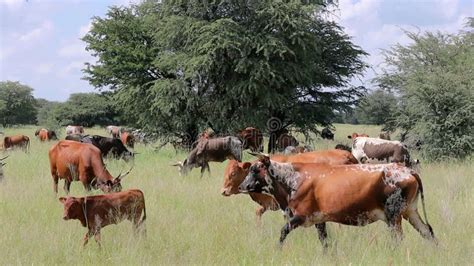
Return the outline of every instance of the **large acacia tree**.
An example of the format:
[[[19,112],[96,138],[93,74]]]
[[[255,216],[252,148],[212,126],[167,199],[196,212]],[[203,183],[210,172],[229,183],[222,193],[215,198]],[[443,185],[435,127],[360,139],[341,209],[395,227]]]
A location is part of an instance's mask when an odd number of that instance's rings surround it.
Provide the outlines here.
[[[129,122],[156,132],[163,136],[174,135],[192,141],[203,128],[208,127],[219,133],[229,133],[246,126],[254,126],[263,129],[268,127],[274,138],[290,126],[305,133],[316,132],[316,126],[330,124],[334,109],[343,109],[354,103],[361,90],[350,86],[349,80],[362,72],[366,66],[361,58],[366,53],[353,44],[350,39],[336,23],[321,19],[320,14],[331,1],[281,1],[233,0],[221,1],[172,0],[159,3],[155,1],[146,1],[140,5],[128,7],[112,7],[104,18],[94,17],[92,29],[84,38],[88,49],[99,61],[86,65],[86,78],[96,87],[112,90],[120,107],[129,118]],[[274,149],[272,140],[269,149]]]

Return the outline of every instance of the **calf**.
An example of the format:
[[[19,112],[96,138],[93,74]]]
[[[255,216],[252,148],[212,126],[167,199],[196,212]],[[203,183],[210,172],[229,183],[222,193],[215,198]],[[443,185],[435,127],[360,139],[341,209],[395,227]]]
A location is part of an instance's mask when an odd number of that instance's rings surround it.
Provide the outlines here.
[[[363,137],[358,137],[353,140],[352,149],[352,153],[357,160],[361,163],[378,163],[389,162],[404,163],[406,166],[411,167],[413,163],[410,158],[410,155],[406,146],[399,141],[392,141],[375,138]]]
[[[353,134],[347,136],[348,138],[354,140],[358,137],[368,137],[370,136],[364,133],[360,134],[353,132],[355,133],[351,133]]]
[[[111,135],[113,139],[114,138],[118,138],[120,137],[121,127],[110,125],[106,127],[106,129],[107,133]]]
[[[280,244],[282,244],[289,232],[299,226],[308,226],[315,225],[323,246],[327,247],[326,221],[349,225],[362,226],[380,220],[386,222],[394,234],[399,240],[402,236],[402,229],[401,224],[402,218],[407,219],[412,225],[423,237],[437,242],[432,229],[428,222],[424,208],[424,200],[422,182],[418,175],[407,167],[397,164],[375,165],[341,165],[335,166],[319,164],[291,163],[280,163],[270,160],[268,156],[260,155],[258,161],[251,166],[248,175],[239,187],[240,193],[260,192],[273,196],[282,207],[288,202],[288,211],[291,218],[281,231]],[[420,217],[417,207],[417,198],[420,193],[426,224]]]
[[[70,186],[72,181],[81,181],[85,189],[89,191],[93,188],[99,188],[104,192],[121,191],[121,180],[126,174],[113,178],[105,166],[99,149],[93,145],[66,140],[61,140],[50,148],[49,153],[50,168],[52,177],[54,182],[54,192],[58,193],[58,183],[59,179],[65,179],[64,188],[66,194],[69,194]]]
[[[24,135],[13,135],[15,136],[10,136],[4,137],[3,145],[5,150],[12,149],[17,147],[21,149],[26,152],[28,152],[30,141],[29,137]]]
[[[337,150],[325,150],[321,151],[318,151],[301,154],[295,154],[290,156],[278,155],[272,155],[272,160],[279,162],[292,162],[315,163],[324,163],[333,165],[346,164],[356,164],[357,162],[350,152]],[[221,190],[221,194],[224,196],[229,196],[239,193],[239,186],[248,174],[251,163],[248,162],[240,163],[234,160],[230,160],[225,170],[224,177],[224,184]],[[259,193],[250,193],[251,198],[261,206],[256,209],[257,221],[260,221],[263,214],[266,210],[278,210],[280,207],[278,203],[270,196]]]
[[[227,136],[227,137],[207,139],[202,139],[190,153],[184,162],[179,162],[172,166],[178,166],[180,169],[180,174],[185,175],[193,168],[201,167],[201,178],[206,168],[210,174],[209,162],[222,162],[228,159],[233,159],[241,162],[242,152],[242,143],[237,137]]]
[[[249,149],[253,152],[263,152],[263,135],[261,131],[255,128],[251,127],[247,127],[239,132],[238,135],[243,144],[242,150],[246,150],[244,149]]]
[[[62,197],[58,199],[64,206],[64,214],[63,219],[68,220],[75,219],[80,221],[83,227],[87,227],[88,231],[84,236],[83,247],[88,243],[89,238],[93,236],[100,247],[100,229],[111,224],[116,224],[126,219],[132,222],[136,233],[142,227],[146,218],[146,214],[145,201],[143,192],[137,189],[133,189],[126,191],[108,194],[83,197]]]

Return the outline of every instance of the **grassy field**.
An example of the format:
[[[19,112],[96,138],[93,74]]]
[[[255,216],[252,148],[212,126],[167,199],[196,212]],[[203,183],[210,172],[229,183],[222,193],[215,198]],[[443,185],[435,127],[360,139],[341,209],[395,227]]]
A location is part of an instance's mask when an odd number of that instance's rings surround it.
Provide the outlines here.
[[[184,159],[186,155],[167,147],[156,153],[151,147],[139,145],[134,149],[142,154],[137,155],[133,172],[122,181],[123,189],[140,188],[145,194],[147,213],[147,238],[133,237],[131,222],[127,221],[102,229],[102,250],[92,239],[86,248],[82,248],[82,238],[86,231],[77,220],[62,221],[63,209],[57,198],[64,195],[61,180],[58,197],[54,194],[47,153],[52,143],[41,143],[34,138],[34,127],[5,129],[5,135],[20,133],[28,135],[32,139],[30,154],[19,151],[10,152],[4,169],[5,179],[0,184],[0,265],[25,264],[45,265],[68,264],[111,264],[131,265],[154,264],[179,265],[196,264],[200,265],[219,264],[275,264],[400,265],[404,264],[421,265],[474,265],[474,165],[472,160],[461,163],[422,163],[421,175],[424,185],[428,218],[440,242],[438,247],[423,239],[405,220],[403,226],[405,239],[398,245],[392,240],[385,224],[380,222],[363,227],[340,226],[336,224],[329,224],[330,248],[328,254],[323,253],[314,228],[298,228],[289,235],[282,250],[278,248],[277,243],[284,220],[281,212],[266,212],[259,227],[255,221],[255,204],[247,195],[238,195],[226,198],[220,195],[225,164],[211,163],[212,176],[199,179],[199,170],[195,169],[187,177],[180,177],[170,163]],[[336,125],[336,141],[319,140],[315,143],[316,149],[331,148],[337,143],[350,143],[346,136],[354,131],[376,135],[380,127]],[[106,165],[114,176],[130,166],[122,161],[106,160]],[[73,182],[71,195],[82,196],[85,192],[81,183]],[[105,135],[105,129],[86,129],[86,133],[96,133]],[[247,153],[245,160],[252,159]]]

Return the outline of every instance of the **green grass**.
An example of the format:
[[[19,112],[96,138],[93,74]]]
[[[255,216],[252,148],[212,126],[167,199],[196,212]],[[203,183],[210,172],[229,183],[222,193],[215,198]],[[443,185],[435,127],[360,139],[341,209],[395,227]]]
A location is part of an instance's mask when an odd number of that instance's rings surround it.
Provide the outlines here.
[[[10,156],[4,169],[6,177],[0,185],[0,265],[23,264],[115,264],[130,265],[153,264],[179,265],[186,264],[291,264],[386,265],[390,264],[468,265],[474,265],[474,167],[471,160],[460,163],[423,163],[421,175],[424,185],[428,218],[440,242],[438,248],[424,239],[404,220],[404,240],[398,245],[392,240],[385,224],[381,221],[364,227],[354,227],[329,224],[330,250],[324,255],[314,228],[298,228],[289,235],[282,250],[278,249],[277,243],[284,220],[281,212],[268,212],[264,214],[261,227],[256,225],[254,209],[257,205],[246,195],[238,195],[226,198],[220,195],[225,163],[211,163],[212,176],[199,179],[199,169],[194,169],[187,177],[180,177],[170,163],[184,159],[185,153],[176,154],[172,148],[166,147],[159,152],[154,152],[152,148],[138,145],[134,169],[122,182],[124,189],[137,188],[144,192],[147,210],[147,238],[134,237],[131,223],[127,221],[102,229],[102,251],[92,239],[86,248],[81,248],[82,238],[86,231],[77,220],[67,221],[62,220],[63,208],[56,197],[65,195],[60,181],[60,195],[54,195],[49,168],[47,152],[52,143],[41,143],[34,138],[34,127],[5,129],[6,135],[20,133],[28,135],[32,140],[29,155],[19,151],[9,152]],[[354,131],[376,136],[380,127],[336,125],[336,141],[319,140],[315,143],[316,149],[331,148],[338,143],[350,143],[346,136]],[[106,164],[114,176],[130,167],[122,161],[107,160]],[[75,181],[71,187],[71,195],[82,196],[86,193],[81,184]],[[106,134],[102,129],[86,129],[87,133]],[[245,155],[246,160],[252,159],[249,155]]]

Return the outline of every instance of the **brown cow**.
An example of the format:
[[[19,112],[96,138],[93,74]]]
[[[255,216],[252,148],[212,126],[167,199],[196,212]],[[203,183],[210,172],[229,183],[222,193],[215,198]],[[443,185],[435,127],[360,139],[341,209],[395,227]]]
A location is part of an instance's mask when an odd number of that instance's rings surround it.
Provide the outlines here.
[[[335,165],[292,163],[280,163],[270,160],[268,156],[260,155],[259,161],[252,165],[246,178],[239,187],[240,193],[258,192],[273,195],[281,206],[287,203],[290,219],[288,223],[282,228],[280,242],[282,244],[289,232],[299,226],[308,226],[315,225],[318,231],[320,240],[325,248],[327,235],[325,222],[334,222],[349,225],[362,226],[380,220],[385,221],[398,239],[402,238],[402,229],[401,224],[402,218],[406,218],[423,237],[437,242],[432,229],[428,222],[424,208],[424,200],[422,183],[420,177],[410,169],[399,164],[367,165]],[[421,218],[417,209],[417,198],[420,193],[426,224]]]
[[[243,144],[242,150],[246,150],[244,149],[249,149],[253,152],[263,152],[263,136],[261,131],[253,127],[247,127],[239,132],[238,135]]]
[[[272,160],[279,162],[292,162],[315,163],[325,163],[333,165],[346,164],[357,164],[357,161],[350,152],[339,150],[321,150],[323,151],[318,151],[292,155],[288,156],[278,154],[271,157]],[[224,196],[229,196],[239,193],[238,187],[248,174],[251,163],[248,162],[240,163],[234,160],[230,160],[225,170],[224,177],[224,184],[221,190],[221,194]],[[261,206],[257,208],[256,212],[257,216],[257,221],[260,221],[263,214],[266,210],[277,210],[281,207],[270,196],[258,193],[250,193],[250,197]]]
[[[50,148],[49,152],[50,168],[54,183],[54,192],[58,193],[58,183],[59,179],[65,179],[64,188],[66,194],[69,194],[70,185],[72,181],[81,181],[85,189],[89,191],[93,188],[98,188],[107,193],[113,191],[121,191],[121,180],[125,175],[120,175],[114,179],[105,166],[102,159],[101,152],[98,148],[92,145],[68,140],[61,140]]]
[[[52,140],[56,140],[58,139],[56,134],[55,131],[42,128],[40,129],[39,129],[35,132],[35,136],[37,136],[39,140],[43,142],[46,141]]]
[[[94,237],[100,247],[100,229],[111,224],[116,224],[126,219],[132,222],[134,226],[135,232],[138,232],[146,219],[146,214],[145,201],[143,192],[137,189],[130,190],[103,195],[99,195],[83,197],[62,197],[58,200],[64,204],[64,213],[63,220],[75,219],[80,221],[83,227],[87,227],[88,231],[84,236],[83,247],[87,244],[90,237]]]
[[[288,133],[284,133],[280,135],[277,140],[276,147],[279,152],[283,152],[287,146],[293,146],[295,147],[299,145],[299,143],[296,139],[296,138],[291,135],[288,134]]]
[[[134,148],[135,139],[133,135],[128,132],[123,132],[120,137],[123,144],[123,145],[127,146],[131,148]]]
[[[3,145],[5,150],[12,149],[17,147],[20,148],[26,152],[28,152],[30,141],[29,137],[24,135],[13,135],[15,136],[10,136],[4,137]]]

